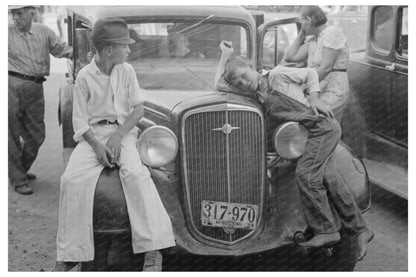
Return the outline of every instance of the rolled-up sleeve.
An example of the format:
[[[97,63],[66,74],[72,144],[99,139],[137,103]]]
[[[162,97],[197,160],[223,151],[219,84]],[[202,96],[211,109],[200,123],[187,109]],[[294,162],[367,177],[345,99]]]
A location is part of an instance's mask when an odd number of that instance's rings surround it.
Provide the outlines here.
[[[60,41],[58,37],[56,35],[53,30],[46,26],[46,30],[49,42],[49,52],[55,57],[60,58],[64,57],[69,58],[72,54],[72,47],[68,46],[65,42]]]
[[[74,137],[73,137],[75,141],[79,141],[82,137],[84,133],[88,131],[90,127],[88,123],[87,105],[88,93],[87,87],[85,81],[82,77],[78,76],[77,80],[76,80],[74,88],[73,105],[73,119]]]

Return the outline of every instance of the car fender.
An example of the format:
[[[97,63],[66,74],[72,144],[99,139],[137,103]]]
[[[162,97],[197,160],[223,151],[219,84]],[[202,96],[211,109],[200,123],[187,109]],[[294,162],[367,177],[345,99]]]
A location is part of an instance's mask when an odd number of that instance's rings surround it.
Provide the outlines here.
[[[369,181],[367,172],[365,167],[363,163],[359,158],[355,156],[351,149],[348,146],[341,142],[339,143],[334,152],[334,156],[337,167],[339,173],[343,179],[347,184],[355,199],[358,205],[362,212],[364,212],[370,208],[371,204],[371,193]]]

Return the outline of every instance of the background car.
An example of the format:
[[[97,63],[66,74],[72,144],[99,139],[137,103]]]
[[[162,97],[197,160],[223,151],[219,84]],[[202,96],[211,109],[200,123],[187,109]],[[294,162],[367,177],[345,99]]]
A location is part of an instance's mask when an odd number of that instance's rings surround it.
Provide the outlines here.
[[[351,54],[348,69],[348,74],[352,91],[352,97],[343,121],[344,140],[362,157],[368,171],[371,182],[403,198],[408,199],[408,6],[372,6],[368,12],[368,29],[366,50]]]

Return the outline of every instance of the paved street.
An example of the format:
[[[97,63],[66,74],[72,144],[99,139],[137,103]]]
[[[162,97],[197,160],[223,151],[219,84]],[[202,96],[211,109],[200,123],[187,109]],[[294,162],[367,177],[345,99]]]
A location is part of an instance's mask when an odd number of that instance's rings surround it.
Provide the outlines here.
[[[8,265],[9,271],[49,271],[54,267],[56,255],[55,244],[59,198],[59,178],[63,171],[62,150],[62,140],[61,129],[58,123],[58,92],[59,86],[65,83],[64,73],[66,69],[65,60],[59,60],[52,58],[52,73],[45,84],[45,95],[46,107],[45,111],[46,133],[46,139],[40,150],[38,157],[30,171],[34,173],[39,177],[33,182],[34,195],[24,196],[15,193],[9,186],[8,195],[8,234],[9,242]],[[365,218],[376,235],[374,241],[370,244],[367,257],[361,262],[357,263],[356,271],[408,271],[408,223],[407,202],[376,188],[374,192],[372,209],[365,214]],[[53,18],[47,16],[46,21],[52,24]]]

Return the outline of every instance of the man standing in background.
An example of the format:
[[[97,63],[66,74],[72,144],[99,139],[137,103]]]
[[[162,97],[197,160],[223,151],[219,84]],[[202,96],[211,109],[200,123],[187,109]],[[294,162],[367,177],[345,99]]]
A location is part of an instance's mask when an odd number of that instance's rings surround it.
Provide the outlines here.
[[[50,53],[58,58],[64,57],[68,58],[72,56],[72,49],[61,42],[51,29],[42,23],[33,23],[36,13],[36,6],[14,5],[8,7],[12,14],[13,24],[9,24],[8,33],[8,148],[8,157],[9,181],[17,193],[26,195],[34,192],[29,185],[29,181],[35,179],[35,175],[27,173],[36,158],[39,149],[45,138],[44,109],[43,83],[50,70]]]

